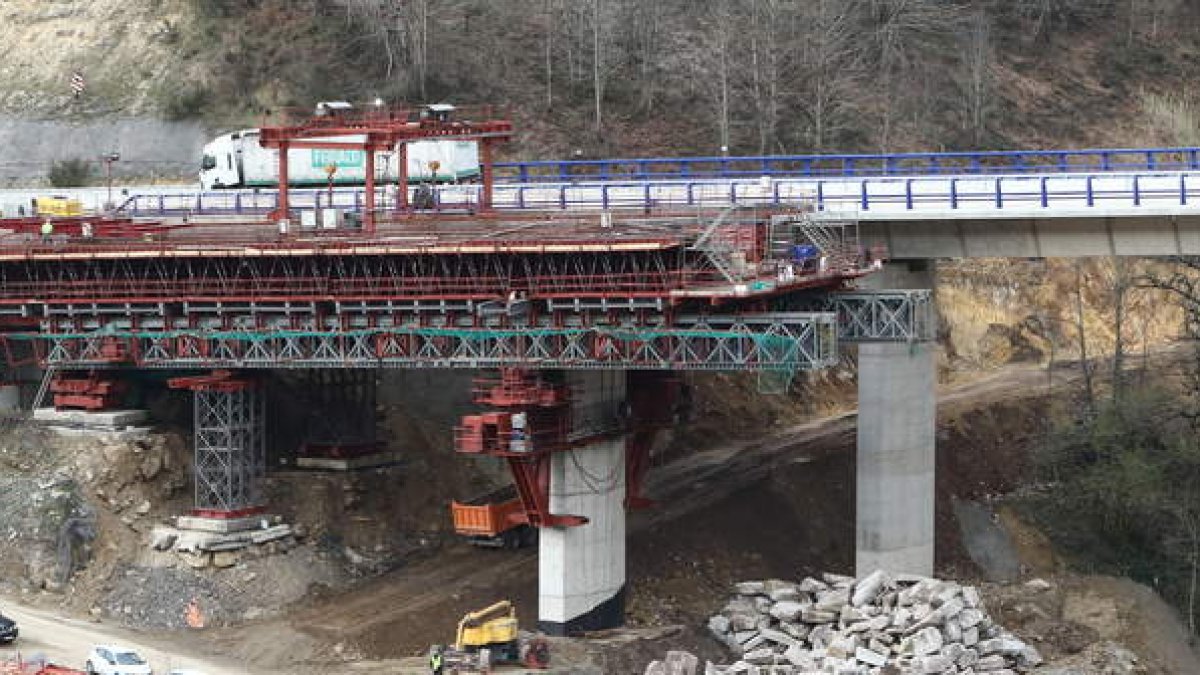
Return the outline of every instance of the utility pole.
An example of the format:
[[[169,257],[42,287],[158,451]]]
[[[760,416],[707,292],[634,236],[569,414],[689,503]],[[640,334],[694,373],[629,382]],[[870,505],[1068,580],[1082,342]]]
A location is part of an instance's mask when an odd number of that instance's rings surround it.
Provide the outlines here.
[[[105,155],[101,158],[105,165],[106,172],[107,196],[105,207],[105,211],[109,211],[113,210],[114,206],[112,199],[112,164],[120,160],[120,155],[116,152],[112,152]]]

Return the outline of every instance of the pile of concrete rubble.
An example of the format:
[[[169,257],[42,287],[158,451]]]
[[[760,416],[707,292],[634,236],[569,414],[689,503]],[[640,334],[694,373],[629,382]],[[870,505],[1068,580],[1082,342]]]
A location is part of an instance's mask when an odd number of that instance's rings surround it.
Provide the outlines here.
[[[706,666],[706,675],[799,675],[833,673],[837,675],[921,675],[946,674],[1013,675],[1031,670],[1043,661],[1037,651],[993,622],[982,605],[978,589],[932,578],[886,574],[879,570],[860,579],[829,574],[796,582],[776,580],[737,583],[736,594],[708,624],[709,630],[742,658],[731,666]]]

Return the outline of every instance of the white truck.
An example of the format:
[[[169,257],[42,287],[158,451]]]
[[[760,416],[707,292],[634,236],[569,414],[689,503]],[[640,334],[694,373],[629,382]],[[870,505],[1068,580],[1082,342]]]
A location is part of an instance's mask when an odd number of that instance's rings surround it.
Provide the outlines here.
[[[259,144],[259,129],[247,129],[221,135],[204,146],[199,179],[202,188],[206,190],[229,188],[278,187],[278,150],[265,148]],[[480,176],[478,143],[474,141],[436,140],[407,143],[407,175],[409,183],[470,181]],[[365,151],[358,150],[305,148],[288,150],[288,186],[306,187],[361,185],[365,182]],[[397,182],[398,177],[397,154],[394,150],[375,153],[375,181],[380,184]],[[332,143],[361,143],[366,139],[362,136],[345,136],[322,139]],[[427,106],[436,113],[454,109],[451,105]],[[333,109],[334,104],[319,104],[318,110]]]

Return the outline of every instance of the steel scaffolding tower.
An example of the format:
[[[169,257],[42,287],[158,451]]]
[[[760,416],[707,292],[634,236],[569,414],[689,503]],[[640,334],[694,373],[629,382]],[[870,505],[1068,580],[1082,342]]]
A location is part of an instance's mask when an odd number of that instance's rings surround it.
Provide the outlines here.
[[[265,399],[257,382],[253,380],[234,378],[231,373],[220,371],[208,376],[177,378],[170,380],[170,387],[189,389],[194,392],[195,512],[200,515],[215,515],[223,517],[254,512],[263,505],[262,484],[266,469],[265,434]]]

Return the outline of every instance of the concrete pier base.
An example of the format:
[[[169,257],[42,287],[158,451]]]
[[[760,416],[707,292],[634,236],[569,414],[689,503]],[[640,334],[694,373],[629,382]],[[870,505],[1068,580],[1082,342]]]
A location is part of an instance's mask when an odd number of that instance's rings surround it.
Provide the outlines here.
[[[934,548],[936,408],[935,342],[922,342],[909,344],[881,343],[859,345],[858,389],[856,571],[860,576],[880,568],[892,572],[932,575],[934,570]],[[911,268],[903,264],[889,265],[877,281],[881,288],[933,288],[934,274],[930,261],[913,261]]]
[[[576,433],[593,439],[581,447],[554,455],[551,461],[550,508],[552,513],[585,516],[589,522],[580,527],[542,528],[539,541],[539,629],[546,634],[557,636],[623,626],[625,589],[625,445],[623,436],[614,432],[625,390],[624,373],[619,371],[571,372],[568,376],[574,402],[572,426]]]

